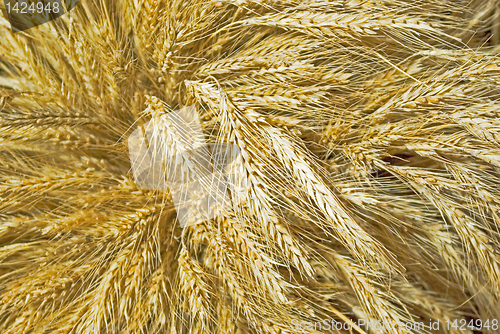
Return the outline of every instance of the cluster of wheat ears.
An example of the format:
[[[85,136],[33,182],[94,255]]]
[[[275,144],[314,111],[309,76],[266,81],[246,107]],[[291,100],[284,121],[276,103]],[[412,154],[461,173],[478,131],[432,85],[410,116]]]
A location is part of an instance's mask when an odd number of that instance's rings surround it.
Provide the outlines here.
[[[14,34],[7,20],[0,17],[0,330],[1,334],[50,333],[385,333],[499,333],[494,324],[500,315],[500,0],[82,0],[70,13],[44,25]],[[246,200],[218,217],[182,227],[179,223],[169,190],[144,190],[135,183],[126,140],[133,131],[153,118],[192,104],[197,108],[207,142],[229,142],[240,147],[247,190]],[[355,323],[351,328],[338,330],[316,327],[324,319]],[[405,324],[440,320],[441,326],[415,330]],[[360,320],[385,323],[376,329],[356,326]],[[490,321],[486,327],[452,326],[453,321],[469,324]]]

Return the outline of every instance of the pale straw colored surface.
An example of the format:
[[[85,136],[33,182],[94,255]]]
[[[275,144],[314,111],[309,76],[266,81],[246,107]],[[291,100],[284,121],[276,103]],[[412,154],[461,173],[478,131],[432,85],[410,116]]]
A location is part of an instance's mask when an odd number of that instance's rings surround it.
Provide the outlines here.
[[[7,22],[0,18],[0,330],[2,334],[47,333],[297,333],[293,324],[333,319],[340,321],[384,321],[391,325],[376,333],[412,333],[397,323],[479,319],[491,322],[481,333],[498,333],[491,321],[500,318],[500,63],[500,2],[496,0],[337,0],[315,1],[84,0],[69,14],[53,23],[12,35]],[[248,188],[239,204],[215,218],[180,228],[170,189],[144,190],[134,183],[127,143],[128,136],[152,119],[189,105],[196,105],[207,141],[233,143],[240,147],[243,167],[238,171]],[[472,333],[442,326],[439,333]],[[332,332],[325,330],[303,327],[305,333]],[[366,328],[353,327],[352,332],[369,333]]]

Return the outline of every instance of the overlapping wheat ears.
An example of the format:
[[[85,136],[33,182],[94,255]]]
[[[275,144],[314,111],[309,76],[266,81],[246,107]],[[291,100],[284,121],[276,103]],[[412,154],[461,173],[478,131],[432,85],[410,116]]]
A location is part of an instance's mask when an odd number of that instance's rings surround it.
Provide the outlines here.
[[[5,19],[0,19],[0,333],[350,333],[311,326],[329,318],[339,322],[379,321],[387,324],[380,329],[352,326],[352,333],[429,333],[400,324],[489,320],[489,328],[440,327],[439,333],[499,333],[491,324],[500,317],[500,44],[500,0],[295,0],[216,1],[206,0],[82,0],[72,12],[47,24],[14,35]],[[230,142],[240,147],[248,189],[245,201],[216,218],[181,228],[168,189],[151,191],[138,188],[132,175],[126,138],[153,117],[190,105],[197,107],[208,142]]]

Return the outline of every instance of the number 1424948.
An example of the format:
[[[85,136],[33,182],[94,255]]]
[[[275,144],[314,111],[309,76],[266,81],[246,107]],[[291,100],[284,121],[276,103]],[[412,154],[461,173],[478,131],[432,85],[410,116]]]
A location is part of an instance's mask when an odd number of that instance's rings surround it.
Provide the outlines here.
[[[30,2],[32,3],[24,2],[17,2],[13,4],[9,2],[6,3],[6,8],[8,13],[25,14],[32,14],[39,13],[37,14],[46,13],[53,13],[57,14],[60,13],[61,9],[60,3],[56,1],[54,2],[47,2],[46,4],[43,2]]]
[[[475,319],[468,321],[464,319],[459,320],[449,320],[445,321],[445,325],[447,330],[453,329],[462,331],[469,330],[479,330],[484,329],[497,331],[499,328],[499,320],[495,319],[490,320],[490,319],[482,321],[481,319]]]

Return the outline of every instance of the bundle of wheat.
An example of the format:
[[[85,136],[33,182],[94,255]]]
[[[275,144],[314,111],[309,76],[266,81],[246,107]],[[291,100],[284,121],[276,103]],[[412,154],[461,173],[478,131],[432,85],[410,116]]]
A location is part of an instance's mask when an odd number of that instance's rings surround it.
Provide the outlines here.
[[[500,56],[500,0],[207,0],[82,0],[71,12],[43,25],[14,34],[6,18],[0,20],[0,333],[498,333],[500,316]],[[143,189],[133,175],[127,137],[150,120],[186,106],[195,106],[208,143],[229,142],[241,149],[242,178],[247,186],[243,200],[215,217],[180,225],[170,188]],[[190,157],[177,150],[187,167]]]

